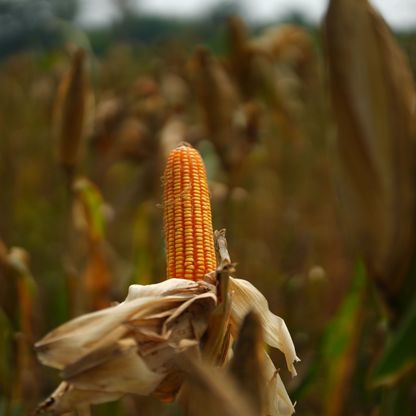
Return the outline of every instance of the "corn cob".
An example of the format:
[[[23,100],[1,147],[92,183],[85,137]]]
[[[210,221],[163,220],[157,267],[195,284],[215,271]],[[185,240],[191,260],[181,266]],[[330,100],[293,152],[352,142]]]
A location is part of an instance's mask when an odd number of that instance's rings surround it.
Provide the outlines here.
[[[58,155],[60,164],[71,173],[75,168],[80,158],[82,151],[82,143],[86,133],[88,102],[90,100],[89,87],[86,65],[86,52],[82,49],[77,49],[72,57],[71,68],[61,82],[59,88],[54,110],[55,112],[55,124],[56,134],[59,141]]]
[[[181,278],[193,280],[202,279],[205,274],[215,270],[216,264],[212,225],[210,199],[205,169],[202,159],[197,150],[184,143],[172,151],[168,158],[164,176],[164,223],[167,260],[167,278]]]

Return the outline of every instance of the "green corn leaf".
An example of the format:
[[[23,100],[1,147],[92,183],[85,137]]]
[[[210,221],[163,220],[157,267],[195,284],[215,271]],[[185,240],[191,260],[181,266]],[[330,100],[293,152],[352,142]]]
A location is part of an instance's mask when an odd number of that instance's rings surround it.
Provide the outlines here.
[[[407,374],[410,370],[415,368],[416,364],[416,298],[409,309],[397,331],[391,338],[371,375],[371,382],[373,386],[386,385],[391,385],[397,382],[403,375]]]
[[[362,325],[363,308],[366,297],[366,273],[364,265],[360,261],[356,267],[350,289],[332,320],[328,324],[320,342],[316,359],[313,362],[303,379],[292,396],[299,401],[314,385],[318,379],[325,373],[325,398],[326,414],[331,415],[339,414],[347,394],[354,368],[354,362]]]
[[[83,206],[87,224],[88,226],[88,233],[91,239],[95,241],[102,240],[105,232],[105,222],[103,216],[103,199],[101,194],[97,187],[90,181],[86,178],[81,178],[76,181],[74,188],[75,191],[79,197],[79,199]]]

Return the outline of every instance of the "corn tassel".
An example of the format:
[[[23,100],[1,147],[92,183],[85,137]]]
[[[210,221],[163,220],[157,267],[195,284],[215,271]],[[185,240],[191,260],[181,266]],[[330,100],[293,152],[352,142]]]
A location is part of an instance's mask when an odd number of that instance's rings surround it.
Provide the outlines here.
[[[215,270],[216,264],[212,225],[210,199],[205,169],[202,159],[197,150],[184,143],[172,151],[168,158],[164,176],[164,217],[165,239],[167,258],[167,278],[181,278],[193,280],[202,279],[205,274]]]

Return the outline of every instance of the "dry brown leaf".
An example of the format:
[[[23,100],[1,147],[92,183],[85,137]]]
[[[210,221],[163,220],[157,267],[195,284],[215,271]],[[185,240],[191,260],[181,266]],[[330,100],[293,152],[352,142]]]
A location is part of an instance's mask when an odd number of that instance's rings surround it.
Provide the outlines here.
[[[267,415],[274,416],[289,416],[295,413],[295,409],[287,393],[278,371],[275,367],[269,355],[265,353],[265,364],[264,369],[266,380],[268,380],[267,389]]]
[[[231,378],[217,368],[209,366],[189,356],[182,355],[177,361],[178,368],[185,374],[186,383],[184,386],[179,401],[182,405],[187,415],[191,416],[253,416],[257,414],[251,410],[250,404],[235,384]]]
[[[289,332],[283,319],[273,314],[269,309],[267,301],[263,294],[249,282],[245,280],[230,278],[230,291],[232,294],[232,306],[231,310],[232,332],[234,338],[246,314],[252,310],[257,313],[260,317],[265,336],[266,343],[275,348],[279,349],[284,353],[288,369],[294,377],[297,374],[294,365],[295,362],[300,361],[296,354],[295,348]]]
[[[230,373],[234,376],[237,384],[250,402],[255,413],[259,415],[263,415],[265,411],[266,401],[265,390],[266,383],[267,385],[264,369],[265,364],[264,359],[264,349],[262,328],[260,319],[256,313],[249,312],[243,320],[234,351],[234,354],[229,366]]]
[[[53,412],[56,414],[61,414],[71,412],[78,407],[88,406],[90,404],[98,404],[113,400],[119,399],[122,395],[118,394],[109,394],[105,392],[99,391],[83,390],[77,389],[73,386],[63,381],[58,387],[46,400],[39,404],[39,405],[33,414],[40,414],[46,412]]]

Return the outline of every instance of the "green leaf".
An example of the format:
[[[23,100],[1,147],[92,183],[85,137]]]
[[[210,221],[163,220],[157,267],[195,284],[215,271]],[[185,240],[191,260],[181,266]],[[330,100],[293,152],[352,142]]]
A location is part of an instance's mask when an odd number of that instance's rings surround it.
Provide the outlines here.
[[[356,321],[365,288],[366,275],[364,265],[360,262],[356,268],[355,275],[349,292],[332,320],[328,325],[324,336],[323,349],[323,356],[330,362],[341,359],[343,355],[348,348],[351,340],[356,328]]]
[[[397,331],[391,338],[386,347],[378,363],[374,369],[371,376],[371,382],[374,386],[395,384],[401,377],[416,366],[416,298],[409,309]]]
[[[349,291],[340,306],[334,317],[328,324],[320,341],[317,355],[311,364],[308,371],[292,396],[298,401],[314,386],[318,379],[324,377],[325,383],[325,402],[327,410],[326,414],[337,414],[335,409],[341,410],[348,390],[354,368],[355,358],[362,327],[363,313],[367,291],[367,281],[365,268],[362,262],[359,262],[356,267]]]
[[[86,178],[79,178],[74,185],[74,190],[78,195],[84,207],[87,218],[88,228],[88,232],[91,238],[96,241],[103,239],[105,231],[105,223],[103,215],[103,206],[104,204],[102,196],[99,190],[91,181]]]
[[[327,414],[338,414],[343,409],[350,385],[355,365],[357,351],[363,323],[363,310],[367,293],[366,288],[366,274],[364,265],[360,261],[356,267],[355,273],[350,290],[333,319],[327,327],[324,337],[321,351],[324,361],[324,366],[326,373],[326,404]]]

